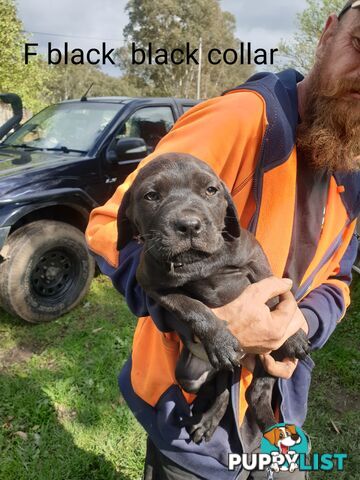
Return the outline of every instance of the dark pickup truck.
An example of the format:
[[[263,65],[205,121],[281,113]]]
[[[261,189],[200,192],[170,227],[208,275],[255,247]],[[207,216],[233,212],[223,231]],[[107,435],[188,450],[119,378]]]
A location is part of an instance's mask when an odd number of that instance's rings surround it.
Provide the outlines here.
[[[198,102],[190,100],[167,98],[148,98],[106,97],[66,101],[46,108],[21,126],[22,110],[21,99],[13,94],[1,94],[0,101],[11,104],[14,116],[0,128],[0,304],[5,310],[30,322],[46,322],[58,317],[78,304],[87,292],[95,271],[95,262],[87,250],[83,233],[86,227],[90,210],[107,200],[143,157],[153,151],[159,141],[171,128],[176,120],[188,109]]]

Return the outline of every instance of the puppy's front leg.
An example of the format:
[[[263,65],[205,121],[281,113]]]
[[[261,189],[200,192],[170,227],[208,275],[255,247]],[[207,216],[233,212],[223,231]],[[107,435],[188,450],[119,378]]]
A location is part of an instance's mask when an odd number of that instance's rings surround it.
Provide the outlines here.
[[[240,366],[240,361],[243,355],[239,342],[226,326],[226,322],[217,318],[211,310],[198,300],[193,299],[182,293],[177,288],[176,292],[170,290],[164,291],[148,291],[147,294],[163,307],[175,315],[177,319],[187,325],[194,336],[198,337],[204,347],[211,365],[217,370],[223,368],[231,370],[235,367]]]

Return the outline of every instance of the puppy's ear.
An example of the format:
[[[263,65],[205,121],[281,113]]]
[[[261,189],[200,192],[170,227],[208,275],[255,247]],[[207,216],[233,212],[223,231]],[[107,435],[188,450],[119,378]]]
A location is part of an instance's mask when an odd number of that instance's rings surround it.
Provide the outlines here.
[[[276,443],[276,427],[271,430],[263,434],[265,435],[263,435],[271,444],[275,445]]]
[[[126,246],[125,245],[131,241],[135,234],[131,221],[128,217],[128,213],[130,205],[131,193],[131,186],[124,195],[118,211],[117,220],[117,230],[118,234],[117,245],[117,250],[119,251]]]
[[[229,190],[224,182],[221,182],[224,190],[225,198],[227,202],[227,206],[225,222],[225,230],[231,237],[236,238],[240,237],[240,227],[236,208],[232,198]]]

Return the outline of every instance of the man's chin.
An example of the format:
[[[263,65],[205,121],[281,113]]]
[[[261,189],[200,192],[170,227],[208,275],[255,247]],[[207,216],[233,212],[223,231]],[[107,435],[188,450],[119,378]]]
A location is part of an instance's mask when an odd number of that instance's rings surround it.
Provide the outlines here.
[[[321,96],[313,99],[313,103],[311,107],[310,115],[304,117],[302,122],[299,126],[297,138],[297,144],[307,157],[315,170],[326,170],[329,172],[342,171],[347,173],[360,171],[360,146],[359,142],[360,134],[360,99],[354,99],[350,93],[346,93],[340,97],[327,97]]]

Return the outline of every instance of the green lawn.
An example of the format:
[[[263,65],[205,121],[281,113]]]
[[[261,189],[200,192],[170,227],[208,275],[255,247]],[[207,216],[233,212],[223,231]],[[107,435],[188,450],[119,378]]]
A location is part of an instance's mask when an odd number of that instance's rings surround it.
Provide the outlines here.
[[[108,280],[101,276],[93,282],[90,293],[81,306],[56,322],[44,325],[31,325],[15,319],[0,310],[0,480],[105,480],[110,479],[133,480],[141,478],[145,435],[119,396],[117,384],[117,375],[131,348],[131,341],[136,319],[130,315],[119,294],[115,292]],[[313,479],[360,479],[360,466],[359,449],[360,433],[359,408],[360,392],[358,372],[360,368],[359,337],[360,297],[360,281],[353,286],[353,306],[327,346],[312,356],[316,363],[306,430],[311,435],[314,452],[344,452],[350,455],[344,474],[313,474]]]

